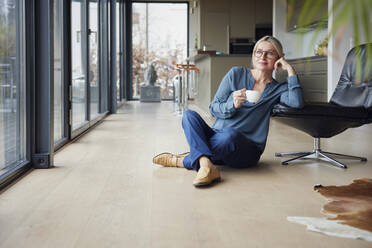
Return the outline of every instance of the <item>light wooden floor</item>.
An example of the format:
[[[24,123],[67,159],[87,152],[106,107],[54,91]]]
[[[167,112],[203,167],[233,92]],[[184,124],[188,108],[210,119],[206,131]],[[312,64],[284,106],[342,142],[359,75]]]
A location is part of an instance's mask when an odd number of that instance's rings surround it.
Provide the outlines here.
[[[191,185],[196,173],[182,169],[164,168],[152,164],[152,156],[163,151],[184,152],[187,148],[180,122],[181,118],[172,114],[172,102],[148,103],[131,102],[124,105],[118,114],[111,115],[92,131],[74,143],[67,146],[55,156],[55,168],[46,170],[34,170],[0,194],[0,247],[54,247],[161,247],[297,247],[311,247],[344,248],[371,247],[371,242],[331,237],[308,231],[304,226],[288,222],[286,216],[304,216],[321,217],[320,209],[326,200],[313,190],[314,184],[350,184],[354,178],[372,177],[372,157],[371,153],[372,125],[350,130],[322,143],[324,150],[366,156],[370,162],[348,162],[349,170],[338,169],[323,162],[305,162],[287,166],[280,166],[280,159],[274,157],[274,151],[291,151],[312,150],[312,138],[272,120],[267,148],[258,167],[244,170],[237,170],[220,166],[223,182],[209,188],[197,189]]]

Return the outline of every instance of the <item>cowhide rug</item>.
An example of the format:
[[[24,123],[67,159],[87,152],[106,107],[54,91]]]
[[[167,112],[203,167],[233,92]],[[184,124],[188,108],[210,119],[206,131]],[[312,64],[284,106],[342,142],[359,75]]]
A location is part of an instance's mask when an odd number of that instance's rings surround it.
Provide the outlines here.
[[[318,192],[328,199],[328,203],[324,205],[321,212],[328,216],[328,218],[296,217],[286,217],[290,221],[306,225],[309,230],[323,233],[329,235],[348,238],[355,238],[367,240],[372,242],[372,179],[355,179],[352,184],[344,186],[326,186],[318,185],[314,186],[314,190]]]

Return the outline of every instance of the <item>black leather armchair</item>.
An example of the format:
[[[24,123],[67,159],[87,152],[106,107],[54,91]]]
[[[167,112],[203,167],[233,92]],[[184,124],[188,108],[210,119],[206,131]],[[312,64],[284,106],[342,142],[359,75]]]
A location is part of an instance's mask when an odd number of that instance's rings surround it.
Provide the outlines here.
[[[367,161],[367,158],[347,155],[323,151],[320,146],[320,139],[333,137],[349,128],[357,127],[372,122],[372,109],[365,106],[357,107],[347,107],[338,104],[330,103],[313,103],[306,103],[303,109],[296,109],[288,107],[282,104],[275,105],[272,114],[277,120],[302,131],[310,135],[314,138],[314,147],[312,151],[302,152],[276,153],[275,156],[279,157],[286,156],[296,156],[282,162],[283,165],[287,165],[288,163],[299,159],[312,158],[324,160],[342,168],[348,167],[334,158],[335,157]],[[355,82],[356,59],[355,52],[355,47],[348,54],[346,60],[340,79],[339,84],[344,84],[348,82]],[[365,54],[366,45],[362,45],[358,47]],[[361,64],[366,64],[365,56]],[[371,83],[372,77],[370,76],[367,82]],[[363,71],[363,75],[366,68],[362,65]]]

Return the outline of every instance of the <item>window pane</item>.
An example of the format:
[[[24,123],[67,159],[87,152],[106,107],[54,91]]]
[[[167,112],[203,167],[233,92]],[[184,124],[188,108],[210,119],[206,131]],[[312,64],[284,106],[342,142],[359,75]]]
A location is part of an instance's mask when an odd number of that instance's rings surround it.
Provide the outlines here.
[[[116,96],[117,100],[120,101],[120,78],[120,37],[120,3],[118,0],[116,3],[116,85],[117,89]]]
[[[74,130],[86,122],[86,87],[85,82],[86,74],[85,67],[86,63],[83,58],[86,58],[86,53],[83,46],[85,38],[82,32],[83,24],[84,22],[82,13],[83,11],[83,0],[73,0],[71,3],[71,39],[72,73],[72,110],[73,114],[72,119],[72,127]]]
[[[62,73],[63,63],[62,59],[63,31],[63,27],[62,29],[63,21],[62,17],[63,15],[62,11],[63,7],[63,1],[55,1],[54,2],[54,143],[64,137],[64,131],[63,126],[64,118],[63,83]]]
[[[109,92],[109,83],[110,79],[109,76],[110,68],[109,70],[110,64],[110,45],[109,47],[110,41],[110,25],[109,18],[110,18],[108,6],[108,2],[106,3],[101,1],[99,5],[100,21],[100,25],[97,21],[98,36],[100,41],[99,56],[97,52],[97,62],[102,67],[98,70],[98,74],[100,74],[99,81],[98,86],[99,84],[100,95],[99,93],[100,101],[101,102],[97,101],[99,107],[98,112],[103,113],[109,110],[108,108]],[[96,13],[97,13],[98,9],[97,8]]]
[[[132,85],[133,93],[132,98],[139,98],[141,84],[145,84],[144,73],[151,63],[154,65],[158,77],[155,85],[160,86],[162,99],[173,99],[173,79],[177,74],[176,70],[172,69],[172,61],[180,63],[187,57],[187,4],[181,3],[134,3],[132,15],[133,24],[132,28],[133,36],[132,40],[133,48],[133,65],[132,69],[133,79]]]
[[[24,48],[23,1],[11,0],[0,0],[0,176],[26,159],[25,115],[25,99]]]
[[[99,86],[98,63],[98,22],[98,6],[96,0],[89,0],[89,28],[90,32],[89,39],[89,73],[90,95],[90,120],[94,119],[97,115],[99,110],[98,108],[99,100]]]

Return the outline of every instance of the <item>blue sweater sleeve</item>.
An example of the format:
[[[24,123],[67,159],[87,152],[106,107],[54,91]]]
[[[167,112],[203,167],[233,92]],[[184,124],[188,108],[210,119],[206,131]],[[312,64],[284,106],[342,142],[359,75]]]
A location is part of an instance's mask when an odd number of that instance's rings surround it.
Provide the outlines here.
[[[280,102],[290,107],[297,108],[301,108],[304,106],[304,102],[302,93],[302,89],[297,76],[298,75],[288,76],[288,89],[281,94],[280,98]]]
[[[233,98],[233,86],[232,88],[234,81],[234,68],[232,68],[224,77],[221,82],[219,87],[214,98],[209,107],[210,112],[213,116],[218,118],[225,119],[232,117],[235,114],[236,110],[234,107]]]

